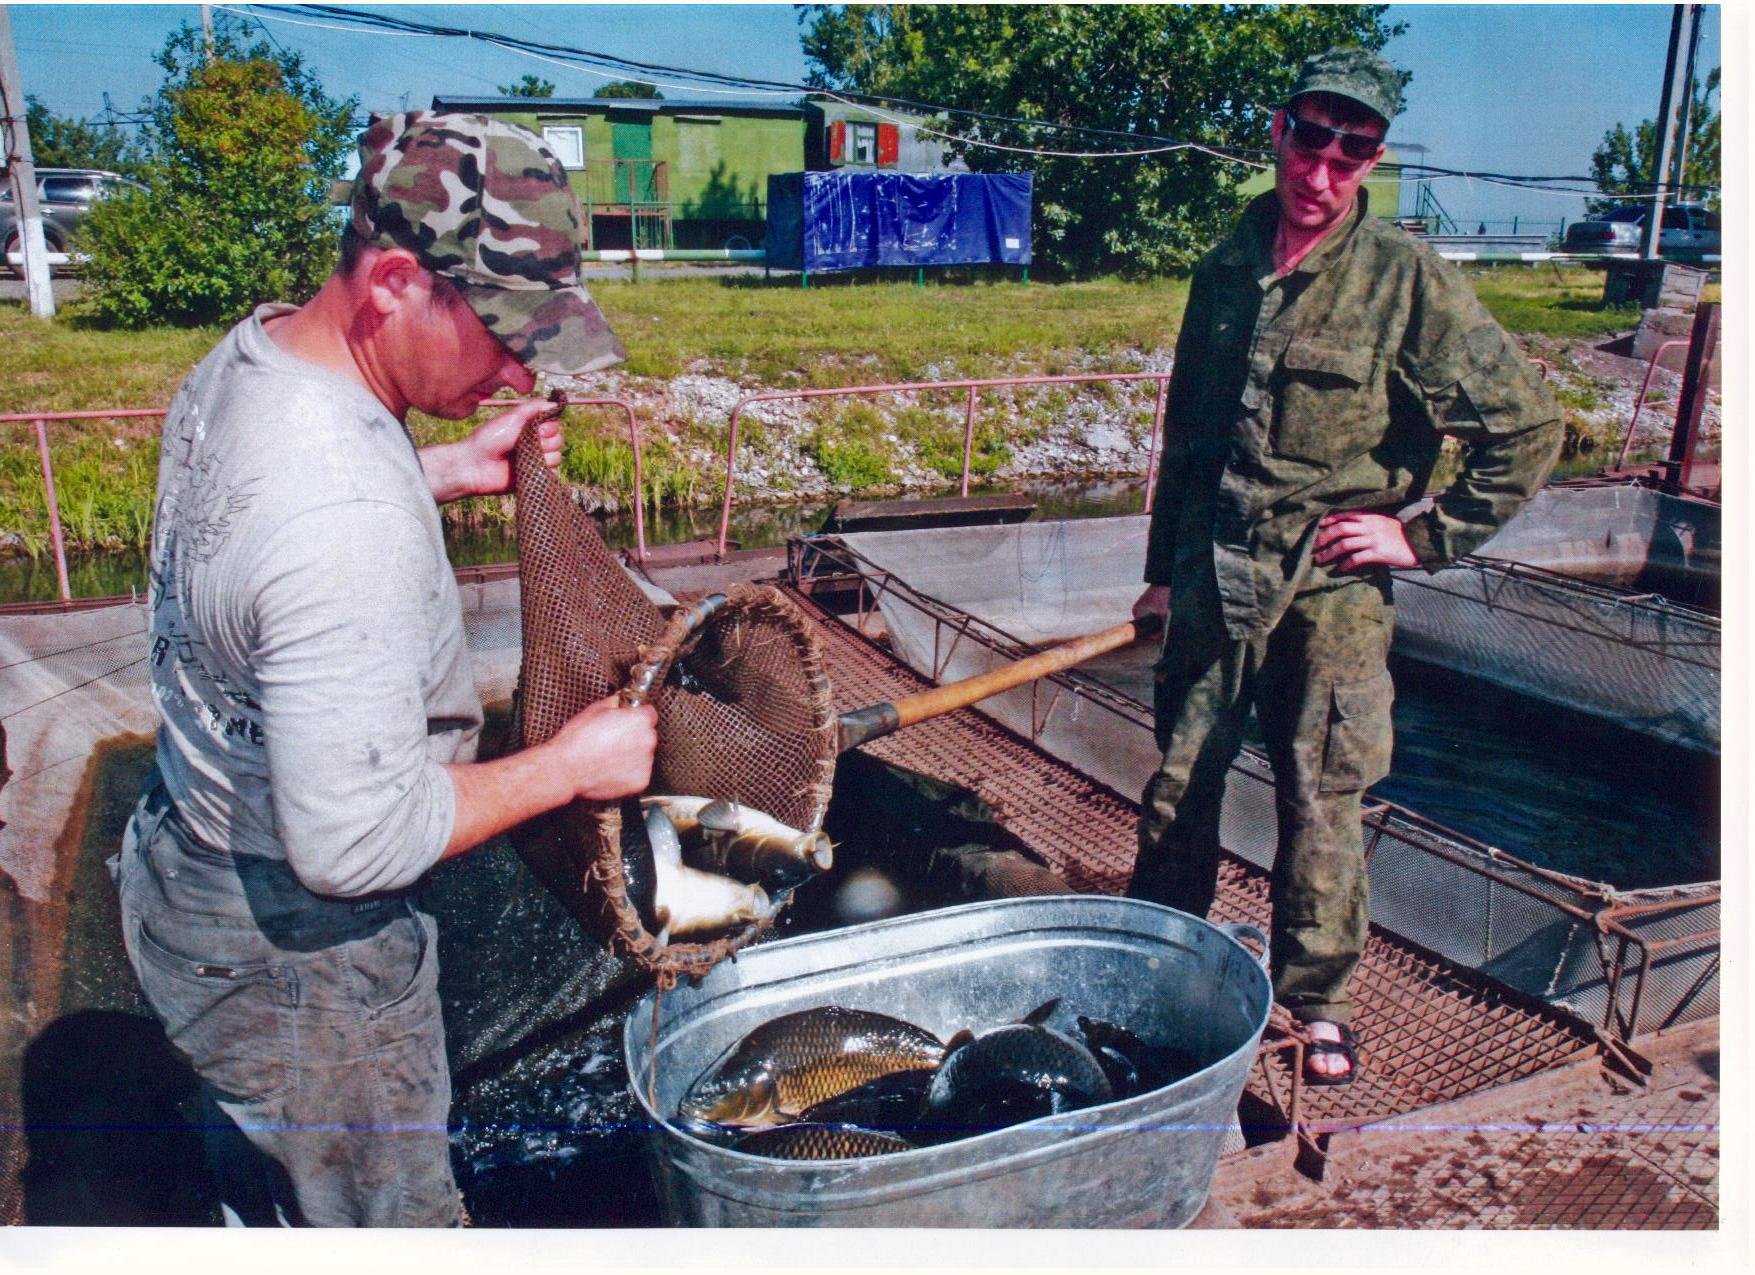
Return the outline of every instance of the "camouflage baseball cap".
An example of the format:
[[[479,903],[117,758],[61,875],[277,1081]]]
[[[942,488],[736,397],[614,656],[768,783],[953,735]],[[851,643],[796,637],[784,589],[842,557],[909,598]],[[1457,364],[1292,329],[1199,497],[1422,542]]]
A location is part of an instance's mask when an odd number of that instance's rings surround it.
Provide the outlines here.
[[[415,111],[375,116],[359,142],[360,169],[351,198],[351,226],[369,243],[408,249],[431,271],[452,281],[482,323],[527,367],[547,372],[584,373],[622,362],[627,354],[579,279],[580,206],[558,161],[540,138],[520,126],[483,116]]]
[[[1298,78],[1287,100],[1312,92],[1331,93],[1357,101],[1377,114],[1388,124],[1402,110],[1402,80],[1400,72],[1391,64],[1376,54],[1357,47],[1335,47],[1309,58],[1301,67]]]

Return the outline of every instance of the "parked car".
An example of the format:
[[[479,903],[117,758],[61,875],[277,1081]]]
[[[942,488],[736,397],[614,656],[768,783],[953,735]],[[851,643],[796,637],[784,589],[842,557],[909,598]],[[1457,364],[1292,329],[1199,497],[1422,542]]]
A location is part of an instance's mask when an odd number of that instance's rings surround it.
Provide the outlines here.
[[[36,170],[38,200],[48,252],[65,253],[73,232],[82,224],[95,201],[126,187],[145,189],[137,182],[107,170],[64,168],[40,168]],[[22,237],[10,181],[0,184],[0,245],[6,255],[0,259],[0,267],[15,273],[22,272],[22,265],[10,263],[10,255],[22,251]]]
[[[1574,223],[1567,228],[1563,242],[1565,251],[1627,255],[1638,254],[1643,224],[1650,206],[1646,204],[1627,204],[1615,208],[1595,218]],[[1661,255],[1685,258],[1721,252],[1720,215],[1698,205],[1672,205],[1664,210],[1658,249]]]

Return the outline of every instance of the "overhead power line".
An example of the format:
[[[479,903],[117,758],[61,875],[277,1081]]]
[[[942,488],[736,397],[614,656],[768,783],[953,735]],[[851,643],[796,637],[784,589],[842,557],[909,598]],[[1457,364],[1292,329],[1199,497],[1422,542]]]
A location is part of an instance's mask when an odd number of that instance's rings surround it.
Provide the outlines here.
[[[1075,151],[1013,145],[927,127],[921,131],[963,145],[1039,157],[1084,159],[1137,158],[1186,150],[1258,168],[1270,166],[1272,150],[1009,116],[885,95],[866,94],[645,61],[548,41],[533,40],[480,29],[417,21],[389,13],[318,4],[279,5],[221,6],[259,19],[262,14],[298,25],[328,25],[308,20],[325,17],[344,29],[388,35],[474,40],[545,62],[591,73],[652,81],[670,75],[688,83],[663,85],[705,92],[737,92],[767,95],[819,94],[848,104],[958,117],[979,123],[1087,137],[1125,139],[1135,145],[1125,150]],[[1395,168],[1404,183],[1442,178],[1464,178],[1545,193],[1603,197],[1593,175],[1524,175],[1403,163]],[[1663,187],[1676,192],[1712,193],[1720,189],[1716,184],[1693,183],[1679,186],[1655,181],[1618,182],[1629,193]]]

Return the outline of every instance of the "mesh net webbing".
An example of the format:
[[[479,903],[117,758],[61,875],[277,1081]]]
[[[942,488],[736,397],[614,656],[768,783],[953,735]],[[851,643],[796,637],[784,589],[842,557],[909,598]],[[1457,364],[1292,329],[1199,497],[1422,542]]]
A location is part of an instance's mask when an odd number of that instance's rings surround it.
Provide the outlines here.
[[[658,744],[650,792],[733,799],[803,831],[820,828],[828,804],[836,754],[837,722],[821,657],[809,626],[792,602],[770,586],[738,585],[699,627],[690,629],[682,612],[670,622],[632,581],[602,541],[591,519],[570,499],[545,465],[532,427],[521,438],[514,460],[523,646],[512,730],[514,748],[544,743],[584,707],[627,686],[631,670],[642,661],[670,669],[649,699],[658,711]],[[512,840],[535,874],[614,950],[666,979],[698,974],[760,935],[772,920],[706,941],[661,943],[645,927],[628,894],[622,852],[646,837],[637,801],[576,802],[515,829]]]

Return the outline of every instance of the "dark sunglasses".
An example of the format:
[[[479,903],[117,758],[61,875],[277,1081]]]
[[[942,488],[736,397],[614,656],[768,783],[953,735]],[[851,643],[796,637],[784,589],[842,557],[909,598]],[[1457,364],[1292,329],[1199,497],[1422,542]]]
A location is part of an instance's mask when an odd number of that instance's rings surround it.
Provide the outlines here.
[[[1342,155],[1357,161],[1368,161],[1376,156],[1383,144],[1382,140],[1374,136],[1337,129],[1300,119],[1287,108],[1285,115],[1289,124],[1293,143],[1300,149],[1313,154],[1322,152],[1334,141],[1338,139]]]

